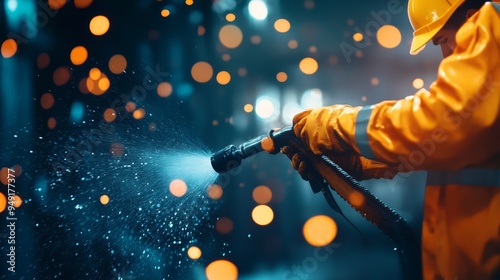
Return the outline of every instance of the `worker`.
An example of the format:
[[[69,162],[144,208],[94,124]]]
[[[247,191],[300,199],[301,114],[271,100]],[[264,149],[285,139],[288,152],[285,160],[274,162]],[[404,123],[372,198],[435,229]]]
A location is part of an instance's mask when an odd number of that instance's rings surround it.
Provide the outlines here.
[[[436,79],[429,88],[399,100],[384,101],[370,106],[335,105],[301,112],[293,118],[294,134],[315,153],[328,156],[359,179],[392,178],[398,173],[416,170],[426,170],[428,175],[424,204],[424,215],[422,229],[422,274],[424,279],[500,279],[500,7],[498,3],[474,0],[409,0],[408,13],[414,32],[410,53],[415,54],[431,41],[440,47],[444,58],[439,65]],[[300,155],[288,152],[294,168],[307,180],[310,168]]]

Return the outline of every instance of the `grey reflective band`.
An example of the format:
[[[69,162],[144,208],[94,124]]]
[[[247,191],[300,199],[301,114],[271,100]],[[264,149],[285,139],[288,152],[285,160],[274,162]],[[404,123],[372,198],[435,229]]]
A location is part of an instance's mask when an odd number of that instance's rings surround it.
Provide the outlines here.
[[[370,118],[372,111],[372,106],[367,106],[369,107],[364,107],[359,111],[356,119],[355,128],[355,138],[358,148],[360,149],[361,155],[367,158],[377,160],[373,152],[370,147],[367,129]]]
[[[427,184],[430,185],[450,185],[448,184],[460,185],[483,186],[500,187],[500,169],[488,168],[466,168],[461,170],[455,171],[429,171],[428,173]]]

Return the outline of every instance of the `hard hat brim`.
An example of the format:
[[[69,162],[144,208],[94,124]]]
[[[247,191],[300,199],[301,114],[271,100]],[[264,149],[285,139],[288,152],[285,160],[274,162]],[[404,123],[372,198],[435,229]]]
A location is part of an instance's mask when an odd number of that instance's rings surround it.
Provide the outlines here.
[[[436,20],[429,24],[418,29],[413,33],[413,37],[410,49],[410,54],[414,55],[418,53],[442,28],[446,23],[455,11],[465,0],[455,2],[448,10],[447,10],[445,14]]]

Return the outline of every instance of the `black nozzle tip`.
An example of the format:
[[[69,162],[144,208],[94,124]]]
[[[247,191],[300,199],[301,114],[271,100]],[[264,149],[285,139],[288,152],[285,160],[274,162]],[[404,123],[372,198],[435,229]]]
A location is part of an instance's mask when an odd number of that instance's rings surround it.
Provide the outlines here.
[[[223,173],[240,166],[242,158],[237,151],[238,151],[237,147],[233,145],[230,145],[212,154],[211,159],[211,164],[214,170],[219,173]]]

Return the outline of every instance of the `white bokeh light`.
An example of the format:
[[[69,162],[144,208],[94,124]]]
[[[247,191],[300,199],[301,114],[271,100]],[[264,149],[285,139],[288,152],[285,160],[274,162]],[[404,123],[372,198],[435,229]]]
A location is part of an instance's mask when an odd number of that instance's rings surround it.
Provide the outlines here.
[[[322,96],[323,94],[321,90],[320,89],[314,88],[315,89],[310,89],[305,91],[302,96],[301,101],[301,107],[305,109],[311,109],[318,108],[323,106],[323,100]]]
[[[275,107],[273,103],[270,99],[266,98],[262,98],[258,100],[256,104],[255,111],[258,116],[263,119],[266,119],[274,115]]]
[[[263,20],[267,18],[268,12],[267,6],[264,1],[260,0],[252,0],[248,5],[249,12],[252,17],[257,20]]]

